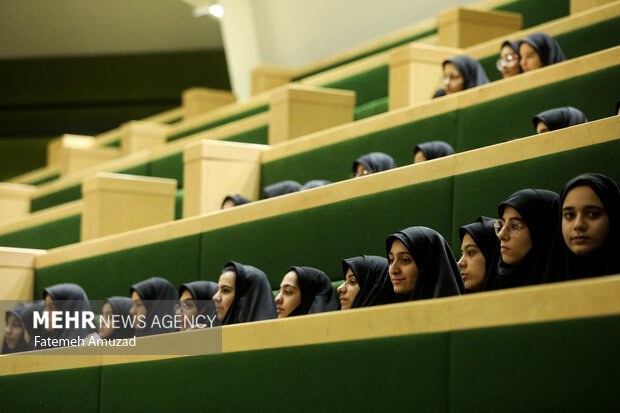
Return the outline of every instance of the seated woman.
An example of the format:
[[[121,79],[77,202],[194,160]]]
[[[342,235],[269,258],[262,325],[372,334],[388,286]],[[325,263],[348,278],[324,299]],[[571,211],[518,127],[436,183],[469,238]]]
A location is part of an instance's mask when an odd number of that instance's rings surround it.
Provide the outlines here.
[[[250,200],[242,196],[237,194],[238,195],[228,195],[224,200],[221,207],[222,210],[228,209],[237,206],[249,203],[251,202]]]
[[[30,339],[24,325],[24,314],[28,308],[33,306],[33,304],[25,303],[20,303],[5,312],[5,323],[6,321],[4,340],[2,346],[1,354],[7,354],[33,350],[29,344]]]
[[[99,324],[99,336],[103,339],[122,339],[134,336],[134,329],[131,324],[126,321],[130,319],[130,311],[134,301],[127,297],[114,296],[105,300],[102,309],[101,318]]]
[[[225,266],[219,279],[217,294],[213,298],[218,319],[225,325],[264,320],[276,318],[276,311],[271,288],[268,279],[264,272],[252,266],[230,261]]]
[[[301,184],[295,181],[291,180],[287,180],[285,181],[279,182],[268,186],[263,189],[264,197],[266,199],[275,197],[291,193],[298,192],[301,188]]]
[[[82,288],[76,284],[66,283],[54,285],[44,289],[44,303],[46,312],[60,311],[63,312],[70,312],[73,316],[75,313],[90,312],[91,308],[89,300],[86,294]],[[45,328],[45,339],[49,339],[45,347],[65,346],[68,341],[79,339],[89,340],[91,336],[99,337],[94,329],[80,323],[77,327],[73,326],[64,328],[53,328],[50,322],[49,328]]]
[[[340,305],[342,310],[371,306],[390,303],[396,301],[391,282],[389,277],[388,270],[389,265],[387,259],[383,257],[362,255],[362,256],[355,257],[342,260],[343,273],[345,280],[343,284],[339,286],[337,290],[340,296]]]
[[[476,222],[460,227],[459,231],[459,235],[461,242],[461,251],[462,255],[457,264],[461,271],[461,275],[467,292],[473,292],[481,290],[487,269],[487,263],[491,264],[494,258],[498,253],[498,245],[499,241],[494,230],[495,219],[486,217],[479,217]]]
[[[176,331],[174,324],[174,317],[175,313],[174,308],[178,298],[177,293],[173,285],[166,279],[159,277],[153,277],[133,285],[130,291],[133,304],[130,313],[134,320],[135,336],[145,336],[165,333]]]
[[[449,246],[442,236],[434,230],[426,227],[417,226],[406,228],[387,237],[386,248],[389,264],[389,273],[393,286],[394,291],[401,300],[408,301],[464,294],[465,290],[457,265]]]
[[[502,45],[500,51],[500,59],[496,63],[497,70],[501,72],[504,79],[518,74],[522,72],[520,64],[520,56],[519,52],[520,48],[520,42],[516,41],[505,41]]]
[[[353,164],[353,176],[354,178],[388,170],[395,168],[396,165],[392,157],[382,152],[372,152],[374,153],[369,153],[358,158]]]
[[[498,206],[499,219],[495,222],[495,231],[500,241],[500,255],[487,273],[483,287],[484,290],[492,290],[530,285],[542,283],[550,252],[554,234],[559,224],[557,213],[559,201],[559,196],[552,191],[537,189],[525,189],[516,192]]]
[[[579,110],[573,107],[563,107],[548,110],[540,113],[533,117],[532,121],[535,129],[538,134],[560,129],[588,122],[586,116]]]
[[[526,72],[557,63],[562,62],[566,60],[564,53],[555,39],[547,34],[542,32],[538,32],[526,37],[520,44],[519,53],[521,57],[520,64],[523,71]]]
[[[198,328],[210,327],[221,324],[214,322],[217,320],[213,298],[218,290],[218,284],[211,281],[195,281],[181,285],[179,292],[179,304],[176,310],[176,315],[181,317],[181,331]]]
[[[620,273],[620,262],[616,254],[620,251],[620,190],[615,182],[607,176],[596,173],[586,173],[571,179],[565,186],[560,196],[561,218],[561,230],[562,236],[558,238],[552,256],[554,261],[550,266],[548,273],[548,281],[555,281],[594,277]]]
[[[486,73],[478,61],[468,56],[463,55],[456,56],[443,62],[444,82],[444,89],[439,90],[435,93],[434,97],[442,96],[441,90],[446,94],[450,94],[483,85],[489,83]]]
[[[322,271],[309,267],[300,267],[294,266],[289,269],[285,275],[280,285],[280,291],[275,300],[277,307],[278,318],[338,310],[338,306],[329,277]]]
[[[441,141],[430,141],[417,145],[414,149],[414,164],[415,164],[429,160],[447,156],[454,154],[455,152],[451,145],[445,142]]]
[[[44,337],[45,332],[42,326],[38,325],[37,328],[34,328],[34,312],[39,314],[45,309],[45,305],[43,301],[39,300],[40,301],[33,302],[32,305],[26,307],[22,315],[22,324],[24,328],[24,340],[28,343],[29,349],[33,350],[37,349],[35,345],[35,336]]]
[[[300,189],[301,191],[315,188],[331,184],[331,181],[325,180],[313,180],[306,182]]]

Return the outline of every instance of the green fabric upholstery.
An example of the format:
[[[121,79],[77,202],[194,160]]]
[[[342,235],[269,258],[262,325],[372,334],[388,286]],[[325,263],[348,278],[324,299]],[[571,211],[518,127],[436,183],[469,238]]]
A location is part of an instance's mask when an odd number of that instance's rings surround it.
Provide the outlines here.
[[[620,35],[620,17],[616,17],[608,20],[555,36],[565,54],[567,59],[571,59],[617,46]],[[480,60],[481,65],[482,65],[491,81],[502,79],[501,73],[496,68],[496,62],[499,57],[499,49],[496,54]]]
[[[34,295],[35,299],[42,299],[42,293],[44,288],[58,283],[69,282],[77,283],[83,287],[90,299],[103,299],[116,295],[128,296],[130,287],[135,283],[154,276],[160,276],[166,278],[177,287],[181,284],[199,279],[200,269],[200,246],[201,236],[198,234],[164,241],[143,246],[91,257],[36,269],[35,276]]]
[[[110,141],[102,145],[104,147],[113,147],[120,148],[121,146],[121,140],[120,139],[116,140]]]
[[[523,27],[524,29],[570,15],[570,0],[547,0],[543,1],[537,0],[518,0],[496,7],[494,10],[514,12],[522,14],[523,18]]]
[[[600,119],[611,115],[616,101],[620,95],[620,83],[612,80],[620,78],[620,65],[546,85],[468,107],[459,110],[458,119],[458,135],[456,151],[460,152],[502,142],[509,139],[518,138],[535,134],[532,119],[535,115],[545,110],[562,106],[573,106],[583,111],[590,121]]]
[[[372,101],[388,96],[388,87],[389,65],[383,65],[378,67],[355,75],[322,85],[323,87],[330,88],[349,90],[356,92],[356,107]]]
[[[355,120],[359,120],[379,114],[387,112],[389,108],[389,97],[386,96],[367,103],[359,106],[355,108],[354,115]]]
[[[2,399],[2,412],[35,412],[39,411],[58,412],[99,412],[101,380],[101,366],[84,368],[44,372],[0,376],[0,395]]]
[[[177,192],[175,196],[175,220],[182,219],[183,217],[183,197],[184,191],[182,188],[177,190]]]
[[[124,174],[144,176],[150,176],[151,174],[151,166],[150,162],[147,162],[142,164],[136,165],[131,167],[116,171],[115,173]]]
[[[505,413],[538,412],[609,412],[617,410],[619,401],[617,385],[620,378],[620,357],[618,351],[620,345],[619,316],[604,317],[460,331],[453,331],[450,336],[450,382],[450,412],[501,412]]]
[[[261,165],[261,187],[269,185],[283,180],[291,179],[303,183],[313,179],[326,179],[334,182],[350,178],[352,171],[353,162],[359,157],[367,153],[377,151],[384,152],[392,156],[398,167],[413,163],[413,151],[415,146],[426,141],[437,140],[443,140],[454,146],[456,142],[457,122],[457,112],[451,112],[423,119],[395,127],[378,131],[373,133],[276,160]]]
[[[183,410],[235,412],[292,410],[302,412],[334,411],[335,406],[341,406],[343,411],[409,411],[412,405],[425,412],[448,412],[448,354],[450,342],[448,332],[345,342],[203,356],[101,367],[101,412],[144,411],[170,411]],[[345,361],[346,374],[340,374],[335,368]]]
[[[79,184],[39,197],[31,199],[31,212],[33,212],[80,199],[82,195],[81,190],[81,184]]]
[[[239,142],[244,143],[259,144],[268,145],[268,140],[269,126],[265,125],[254,129],[237,134],[236,134],[221,140],[228,141]]]
[[[266,112],[270,109],[268,105],[263,105],[223,118],[213,122],[208,123],[168,137],[168,141],[173,141],[185,137],[223,125],[229,123],[255,115],[261,113]]]
[[[161,178],[177,179],[177,188],[183,188],[183,173],[184,169],[183,156],[183,152],[179,152],[168,156],[152,160],[150,163],[150,176]]]
[[[620,157],[620,140],[608,142],[513,163],[460,175],[454,176],[454,195],[452,241],[454,256],[460,256],[460,241],[458,235],[458,228],[474,221],[478,216],[483,215],[491,217],[497,217],[497,206],[511,194],[521,189],[528,188],[547,189],[559,193],[567,181],[578,174],[588,172],[599,172],[609,176],[617,182],[620,182],[620,169],[617,164]]]
[[[452,177],[369,195],[319,207],[294,212],[203,233],[201,260],[201,279],[217,281],[224,265],[230,259],[261,268],[267,274],[273,290],[278,288],[285,271],[293,265],[309,266],[321,269],[334,281],[342,279],[341,258],[363,254],[385,255],[384,239],[391,233],[412,225],[422,225],[432,227],[444,235],[448,241],[452,228]],[[402,208],[394,208],[394,205],[407,205]]]
[[[8,233],[0,235],[0,246],[7,247],[45,249],[50,249],[74,243],[80,242],[81,219],[81,215],[75,215],[58,220]]]
[[[52,181],[56,180],[60,178],[60,175],[58,174],[53,174],[53,175],[30,182],[29,182],[26,184],[38,186]]]

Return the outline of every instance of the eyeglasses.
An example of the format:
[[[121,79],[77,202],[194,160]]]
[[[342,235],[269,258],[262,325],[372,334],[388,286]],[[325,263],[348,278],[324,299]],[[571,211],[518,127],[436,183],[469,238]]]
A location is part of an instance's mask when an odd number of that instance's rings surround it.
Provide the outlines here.
[[[513,220],[509,220],[507,224],[500,220],[497,220],[494,225],[495,232],[498,237],[500,233],[506,226],[507,231],[510,236],[517,236],[520,232],[526,225],[518,221]]]
[[[189,302],[189,300],[185,300],[180,303],[181,304],[176,304],[175,307],[175,312],[180,311],[184,312],[182,313],[186,313],[194,309],[194,307],[193,302]]]
[[[507,55],[505,58],[501,59],[503,58],[498,59],[496,63],[496,67],[498,71],[501,71],[504,66],[510,66],[515,64],[518,63],[519,57],[519,55],[515,53]]]
[[[457,73],[452,73],[444,77],[444,82],[452,82],[457,80],[461,78],[462,76],[461,74]]]

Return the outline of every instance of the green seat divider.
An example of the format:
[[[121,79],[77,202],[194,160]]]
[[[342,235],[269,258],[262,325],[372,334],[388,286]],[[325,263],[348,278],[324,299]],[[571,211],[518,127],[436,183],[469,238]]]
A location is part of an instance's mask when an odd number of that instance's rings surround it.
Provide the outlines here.
[[[494,8],[493,10],[519,13],[523,15],[523,27],[524,29],[570,15],[570,0],[547,0],[543,1],[537,0],[517,0]]]
[[[183,173],[184,169],[183,156],[183,152],[178,152],[161,158],[152,160],[150,163],[151,166],[150,175],[154,177],[162,178],[177,179],[177,188],[183,188]]]
[[[143,176],[151,176],[151,167],[150,162],[148,162],[141,164],[137,165],[127,168],[121,170],[115,171],[115,173],[124,174]]]
[[[355,120],[359,120],[379,114],[387,112],[389,109],[389,99],[386,95],[386,97],[380,98],[362,105],[355,108],[354,116]]]
[[[236,412],[288,410],[287,405],[297,412],[334,411],[335,406],[341,406],[343,411],[409,411],[413,405],[420,411],[448,413],[448,373],[449,333],[435,333],[272,349],[230,353],[117,365],[103,366],[101,374],[101,413],[133,411],[169,411],[186,410]],[[346,373],[338,370],[335,366],[342,366]]]
[[[616,140],[530,159],[460,175],[454,176],[454,194],[452,244],[455,256],[460,256],[460,241],[458,235],[458,227],[473,222],[478,216],[483,215],[491,217],[497,217],[497,206],[512,193],[525,188],[547,189],[559,193],[567,181],[579,174],[587,172],[599,172],[609,176],[617,182],[620,182],[620,169],[617,162],[620,157],[620,140]]]
[[[7,247],[42,249],[50,249],[74,243],[80,242],[81,220],[81,214],[79,214],[54,221],[26,228],[13,232],[0,235],[0,246]]]
[[[583,111],[589,120],[596,120],[612,115],[614,106],[620,94],[620,82],[613,81],[620,78],[620,65],[604,69],[549,84],[460,109],[458,115],[458,134],[456,151],[460,152],[499,143],[509,139],[529,136],[536,133],[531,119],[540,112],[557,107],[573,106]]]
[[[101,380],[101,366],[83,368],[0,376],[0,395],[2,399],[2,412],[33,412],[37,411],[76,412],[99,412]]]
[[[266,125],[228,137],[222,140],[225,141],[230,141],[243,143],[258,144],[268,145],[268,139],[269,127],[270,126]]]
[[[450,412],[486,412],[521,413],[525,411],[542,412],[608,412],[617,411],[620,400],[617,387],[620,377],[619,335],[620,316],[614,316],[458,331],[450,333],[450,381]]]
[[[618,46],[618,39],[620,36],[620,17],[615,17],[608,20],[558,35],[554,37],[559,43],[567,58],[571,59],[613,47]],[[496,62],[499,57],[499,49],[496,54],[480,60],[480,62],[491,81],[502,79],[501,73],[496,68]]]
[[[183,188],[177,189],[175,197],[175,220],[182,219],[183,217],[183,198],[184,192]]]
[[[172,125],[181,122],[183,119],[183,117],[176,117],[178,118],[174,118],[167,121],[163,122],[165,124]]]
[[[167,279],[177,287],[181,284],[199,279],[200,271],[200,234],[188,236],[154,243],[143,246],[128,249],[81,259],[41,268],[35,269],[34,295],[35,299],[42,299],[43,288],[60,283],[71,282],[82,286],[90,299],[105,299],[113,295],[129,296],[130,287],[134,284],[150,277],[159,276]]]
[[[195,127],[191,129],[184,131],[168,137],[167,141],[172,141],[214,128],[219,126],[252,116],[261,113],[269,111],[269,105],[265,104],[248,110],[243,112],[238,113],[219,120]]]
[[[443,140],[454,146],[456,145],[457,119],[457,112],[454,111],[416,121],[333,144],[272,161],[261,165],[261,187],[285,180],[290,179],[303,183],[313,179],[326,179],[334,182],[350,178],[352,171],[353,162],[359,157],[370,152],[380,151],[391,155],[398,166],[412,164],[414,147],[423,142],[434,140]]]
[[[81,190],[81,183],[40,197],[34,198],[31,201],[31,212],[35,212],[47,208],[76,200],[81,199],[82,195]]]
[[[217,281],[226,262],[232,260],[258,267],[266,273],[273,289],[277,289],[287,269],[294,265],[315,267],[324,271],[334,282],[342,279],[341,259],[367,253],[385,257],[385,239],[389,234],[413,225],[423,225],[436,229],[449,241],[452,228],[452,178],[449,177],[355,198],[318,207],[292,212],[203,233],[201,261],[201,279]]]
[[[38,186],[55,180],[60,178],[60,174],[56,174],[43,178],[28,183],[26,184]]]
[[[322,85],[322,87],[349,90],[356,92],[356,107],[375,100],[388,96],[388,87],[389,65],[386,64],[345,78]]]
[[[105,143],[101,146],[105,147],[113,147],[120,148],[121,146],[121,139],[116,139],[118,140],[113,140]]]

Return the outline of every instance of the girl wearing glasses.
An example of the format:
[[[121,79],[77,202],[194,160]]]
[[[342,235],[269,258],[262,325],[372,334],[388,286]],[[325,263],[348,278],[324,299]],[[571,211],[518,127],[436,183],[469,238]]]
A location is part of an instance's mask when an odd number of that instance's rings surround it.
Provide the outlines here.
[[[495,231],[500,241],[500,254],[498,261],[487,275],[484,284],[483,290],[491,290],[537,284],[542,282],[554,235],[559,223],[556,210],[559,204],[559,196],[552,191],[537,189],[525,189],[516,192],[498,206],[498,212],[500,217],[495,224]]]
[[[353,169],[352,173],[354,178],[388,170],[395,168],[397,167],[392,157],[382,152],[372,152],[358,158],[353,164],[352,169]]]
[[[218,284],[211,281],[196,281],[184,284],[179,289],[179,303],[175,309],[176,315],[181,318],[181,331],[202,327],[209,327],[215,318],[215,308],[212,299],[217,292],[218,288]]]
[[[519,50],[520,42],[516,41],[505,41],[502,45],[500,51],[500,59],[496,63],[497,70],[502,73],[503,78],[507,78],[518,74],[522,72],[520,64],[520,57]]]
[[[444,80],[444,90],[445,94],[450,94],[489,83],[486,73],[478,61],[468,56],[463,55],[452,58],[443,62]],[[441,92],[437,91],[434,97],[444,96]]]

